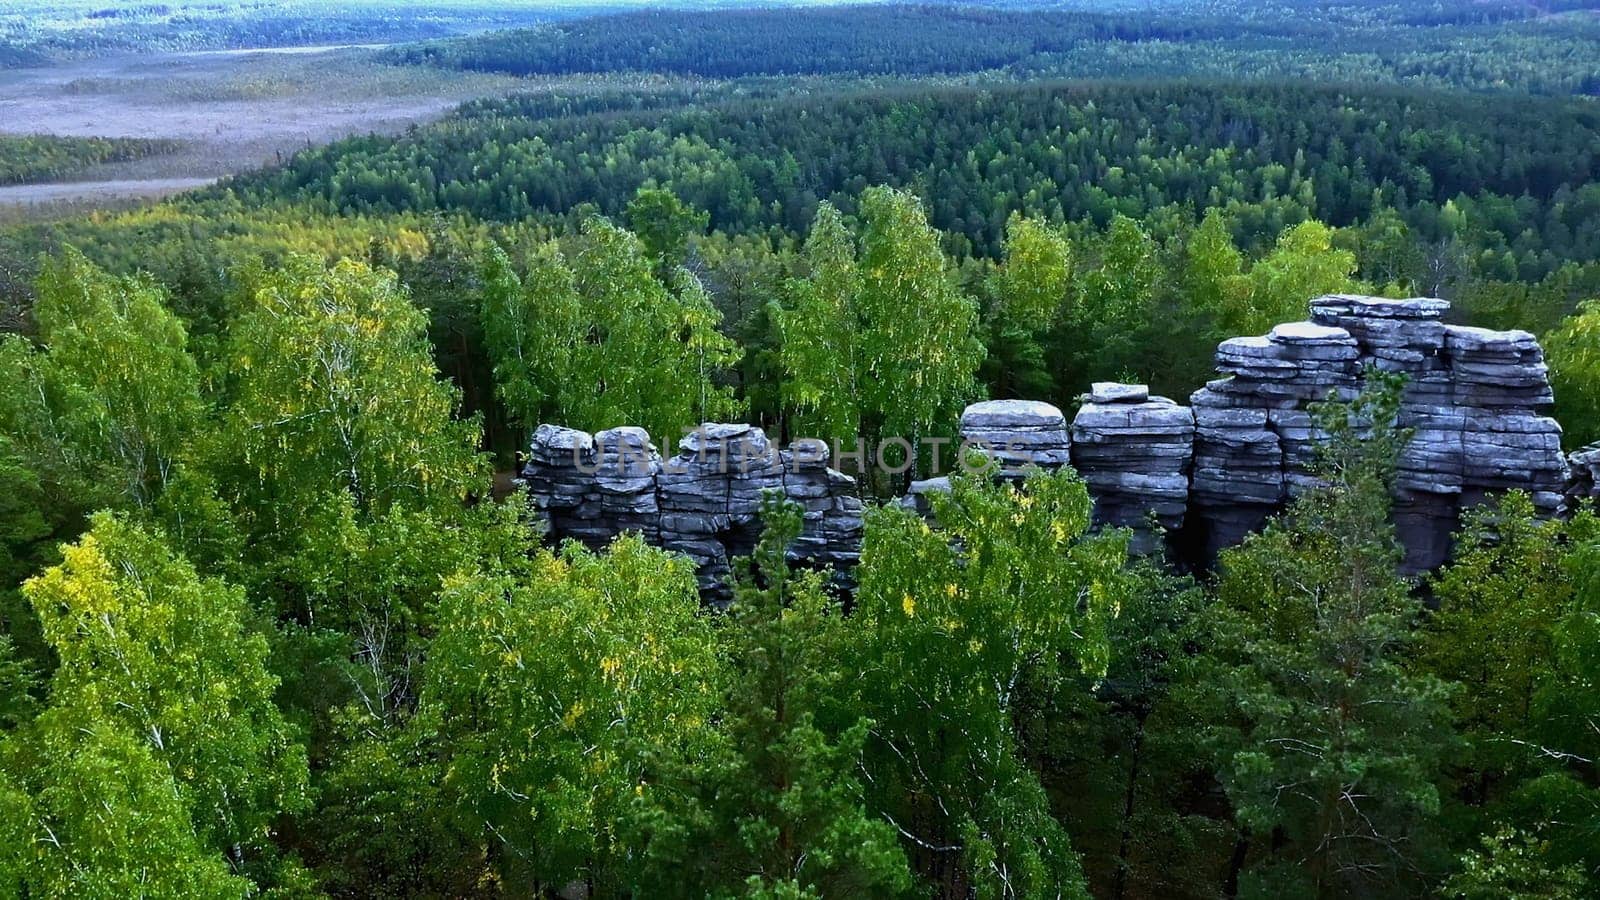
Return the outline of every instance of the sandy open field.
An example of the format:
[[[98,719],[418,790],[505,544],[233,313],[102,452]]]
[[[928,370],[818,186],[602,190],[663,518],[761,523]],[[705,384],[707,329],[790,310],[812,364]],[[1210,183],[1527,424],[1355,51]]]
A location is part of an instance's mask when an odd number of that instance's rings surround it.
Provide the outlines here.
[[[0,187],[0,206],[165,195],[202,185],[221,176],[265,165],[294,151],[356,133],[393,132],[443,114],[465,99],[509,92],[520,83],[513,78],[381,65],[369,47],[346,47],[119,56],[40,68],[0,70],[0,133],[176,139],[185,143],[182,150],[157,157],[96,167],[64,183]]]

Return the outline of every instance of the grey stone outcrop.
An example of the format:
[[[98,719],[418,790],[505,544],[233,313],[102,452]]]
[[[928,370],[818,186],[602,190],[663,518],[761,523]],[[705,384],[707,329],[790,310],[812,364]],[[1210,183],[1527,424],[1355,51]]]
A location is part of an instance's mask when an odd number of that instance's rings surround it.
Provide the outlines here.
[[[535,433],[521,478],[534,508],[546,518],[551,534],[600,548],[624,532],[636,532],[652,543],[688,556],[695,564],[701,588],[712,598],[725,595],[731,558],[751,552],[760,535],[759,508],[764,491],[775,490],[799,504],[804,512],[803,533],[789,552],[796,561],[848,571],[859,556],[863,508],[853,479],[828,467],[828,447],[819,441],[804,441],[778,452],[760,428],[741,424],[707,423],[680,440],[677,454],[664,460],[641,428],[622,427],[593,434],[544,424]]]
[[[1071,427],[1071,459],[1094,498],[1096,523],[1134,528],[1136,550],[1152,552],[1160,545],[1151,526],[1152,519],[1170,534],[1183,527],[1189,496],[1191,463],[1196,426],[1192,410],[1164,397],[1150,395],[1147,386],[1096,382],[1076,414]]]
[[[1600,500],[1600,443],[1591,443],[1569,455],[1568,460],[1570,473],[1567,490],[1567,500],[1574,505],[1585,500]]]
[[[1038,401],[998,400],[972,404],[960,418],[962,439],[988,452],[1003,477],[1016,477],[1030,465],[1051,469],[1070,464],[1081,473],[1094,499],[1097,524],[1134,528],[1139,549],[1156,549],[1152,520],[1202,562],[1259,527],[1297,493],[1314,485],[1317,448],[1327,437],[1318,427],[1310,405],[1328,398],[1353,400],[1370,368],[1406,375],[1398,424],[1414,433],[1398,459],[1394,514],[1409,571],[1431,569],[1444,561],[1462,509],[1506,489],[1526,490],[1543,513],[1559,513],[1568,497],[1592,497],[1600,490],[1600,444],[1585,449],[1567,459],[1560,450],[1561,428],[1544,413],[1553,399],[1542,349],[1527,331],[1489,331],[1444,322],[1449,303],[1431,298],[1392,299],[1334,294],[1312,300],[1310,320],[1279,325],[1265,335],[1227,339],[1215,351],[1220,377],[1191,395],[1189,407],[1150,394],[1144,385],[1094,383],[1070,425],[1060,408]],[[617,428],[595,434],[544,424],[535,435],[521,479],[554,535],[600,546],[626,530],[692,558],[708,595],[721,596],[732,557],[750,552],[759,536],[758,508],[763,492],[776,489],[805,508],[804,534],[790,551],[794,560],[848,571],[859,558],[863,507],[854,480],[828,467],[828,449],[819,441],[801,441],[780,453],[758,427],[709,422],[680,441],[675,455],[663,459],[640,428]],[[902,505],[927,513],[931,495],[949,489],[948,478],[914,482]]]
[[[1059,408],[1045,402],[1007,399],[978,402],[967,407],[960,418],[960,432],[965,444],[981,448],[997,463],[1002,475],[1016,476],[1029,465],[1055,469],[1071,463],[1070,438],[1064,414]]]
[[[1192,395],[1197,427],[1191,518],[1200,521],[1209,553],[1239,541],[1299,490],[1316,483],[1310,471],[1321,435],[1307,406],[1328,396],[1348,400],[1358,392],[1367,367],[1406,375],[1399,424],[1414,431],[1398,462],[1394,517],[1410,571],[1422,571],[1443,563],[1462,508],[1482,501],[1490,493],[1515,488],[1530,492],[1539,508],[1552,514],[1560,508],[1567,469],[1560,450],[1560,426],[1542,412],[1553,400],[1541,348],[1528,332],[1488,330],[1444,323],[1448,302],[1431,298],[1392,299],[1333,294],[1311,301],[1311,321],[1277,326],[1265,337],[1225,340],[1217,350],[1217,367],[1226,376]]]

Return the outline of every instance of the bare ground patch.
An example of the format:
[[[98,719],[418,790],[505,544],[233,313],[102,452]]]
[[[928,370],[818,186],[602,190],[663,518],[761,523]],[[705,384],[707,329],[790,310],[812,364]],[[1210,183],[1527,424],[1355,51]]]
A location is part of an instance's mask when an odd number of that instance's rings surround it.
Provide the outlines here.
[[[298,150],[357,133],[393,133],[444,114],[465,99],[510,92],[523,83],[514,78],[379,64],[365,48],[335,48],[291,53],[258,52],[161,54],[114,57],[46,67],[0,71],[0,132],[169,139],[183,142],[175,152],[129,162],[98,166],[75,177],[71,183],[11,186],[0,191],[0,205],[83,203],[165,195],[201,185],[220,177],[266,165]]]

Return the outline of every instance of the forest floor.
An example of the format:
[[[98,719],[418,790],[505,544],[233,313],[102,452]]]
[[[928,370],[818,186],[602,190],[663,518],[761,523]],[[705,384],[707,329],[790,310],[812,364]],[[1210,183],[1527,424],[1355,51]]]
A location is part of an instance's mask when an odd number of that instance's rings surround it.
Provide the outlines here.
[[[298,150],[353,134],[397,132],[444,114],[466,99],[508,93],[524,83],[510,77],[378,63],[370,46],[254,51],[137,54],[62,63],[45,67],[0,70],[0,133],[169,139],[183,142],[178,150],[153,157],[92,167],[64,182],[0,187],[0,204],[14,217],[22,206],[42,205],[41,211],[106,200],[161,196],[204,184],[223,176],[267,165]]]

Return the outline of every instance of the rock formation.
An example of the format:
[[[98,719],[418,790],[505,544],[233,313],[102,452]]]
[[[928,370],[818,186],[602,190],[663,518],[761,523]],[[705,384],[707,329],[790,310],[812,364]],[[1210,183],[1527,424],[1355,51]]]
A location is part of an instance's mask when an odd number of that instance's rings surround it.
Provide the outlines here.
[[[552,425],[541,425],[535,433],[521,480],[535,509],[544,515],[553,537],[577,539],[593,547],[604,546],[619,534],[630,531],[694,561],[702,588],[713,598],[723,595],[731,558],[751,552],[760,534],[759,507],[764,491],[777,490],[804,508],[804,531],[790,554],[797,560],[848,572],[858,557],[862,531],[862,505],[853,479],[827,467],[828,449],[821,441],[803,441],[788,450],[776,451],[760,428],[747,425],[708,423],[681,439],[676,456],[663,460],[642,428],[622,427],[593,434]]]
[[[1399,300],[1332,294],[1312,301],[1312,321],[1278,326],[1264,337],[1225,340],[1217,349],[1217,368],[1227,375],[1192,395],[1197,427],[1191,518],[1199,523],[1208,554],[1238,541],[1299,490],[1313,483],[1309,472],[1319,435],[1307,406],[1329,395],[1346,400],[1358,391],[1367,366],[1406,375],[1399,425],[1415,432],[1399,461],[1395,516],[1409,571],[1427,570],[1443,562],[1462,507],[1479,502],[1489,493],[1515,487],[1530,492],[1540,509],[1553,514],[1561,505],[1567,467],[1560,451],[1560,425],[1540,413],[1553,401],[1540,347],[1527,331],[1498,332],[1443,323],[1448,303],[1427,297]]]
[[[1136,550],[1148,553],[1158,548],[1150,524],[1152,517],[1170,534],[1183,528],[1190,489],[1189,475],[1196,427],[1192,411],[1164,397],[1150,396],[1147,386],[1096,382],[1082,404],[1071,426],[1071,463],[1087,483],[1095,502],[1095,518],[1097,523],[1134,528]]]
[[[985,451],[998,464],[1002,477],[1016,477],[1026,466],[1039,466],[1053,469],[1070,463],[1070,438],[1064,415],[1059,408],[1041,401],[1008,400],[985,401],[968,406],[961,416],[960,427],[964,445]]]
[[[1410,572],[1442,564],[1463,508],[1509,488],[1527,491],[1546,514],[1562,509],[1569,465],[1560,450],[1560,426],[1543,413],[1553,399],[1540,346],[1528,332],[1487,330],[1444,323],[1446,301],[1330,295],[1312,301],[1310,321],[1279,325],[1263,336],[1226,339],[1216,350],[1219,378],[1192,394],[1190,408],[1150,394],[1144,385],[1094,384],[1070,425],[1059,408],[1035,401],[1001,400],[973,404],[960,417],[965,450],[977,446],[997,461],[1001,477],[1015,477],[1032,464],[1049,469],[1071,464],[1082,474],[1094,498],[1097,523],[1135,529],[1137,550],[1156,550],[1152,520],[1206,561],[1260,526],[1298,492],[1314,485],[1313,464],[1322,439],[1309,405],[1323,399],[1353,399],[1370,367],[1406,375],[1399,424],[1415,434],[1398,461],[1394,518]],[[791,552],[795,559],[848,570],[859,555],[862,507],[854,480],[827,467],[828,450],[820,441],[803,441],[779,453],[758,427],[709,423],[680,440],[677,455],[663,461],[642,429],[619,428],[594,434],[542,425],[534,438],[522,480],[554,534],[601,546],[622,531],[635,531],[694,560],[703,586],[717,597],[733,556],[749,552],[760,533],[756,514],[763,491],[780,490],[805,508],[805,532]],[[1573,455],[1576,496],[1593,496],[1600,477],[1600,446]],[[946,478],[915,482],[903,504],[926,512],[928,494],[949,488]],[[949,453],[944,467],[955,469],[960,457]]]
[[[1567,498],[1570,505],[1575,505],[1584,500],[1600,500],[1600,443],[1592,443],[1569,455],[1570,476],[1567,488]]]

